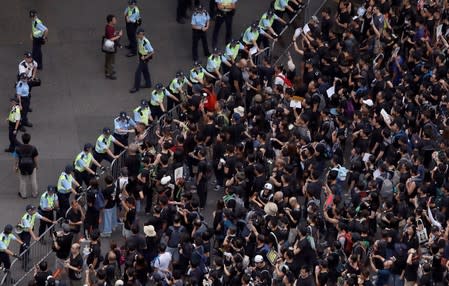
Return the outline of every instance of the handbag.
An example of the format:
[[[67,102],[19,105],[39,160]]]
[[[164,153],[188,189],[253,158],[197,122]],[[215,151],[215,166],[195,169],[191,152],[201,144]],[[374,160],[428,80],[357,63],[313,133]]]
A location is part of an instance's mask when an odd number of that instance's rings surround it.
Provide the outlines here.
[[[102,41],[102,51],[106,53],[115,53],[116,51],[116,46],[114,42],[115,41],[112,41],[103,36]]]
[[[41,80],[38,78],[34,78],[36,79],[33,79],[29,81],[28,80],[28,85],[31,87],[36,87],[41,86]]]
[[[141,26],[142,24],[142,18],[140,18],[136,20],[136,24],[137,26]]]
[[[423,223],[421,219],[419,219],[418,218],[417,223],[416,231],[419,243],[420,244],[422,244],[428,241],[428,234],[426,228],[425,228]]]

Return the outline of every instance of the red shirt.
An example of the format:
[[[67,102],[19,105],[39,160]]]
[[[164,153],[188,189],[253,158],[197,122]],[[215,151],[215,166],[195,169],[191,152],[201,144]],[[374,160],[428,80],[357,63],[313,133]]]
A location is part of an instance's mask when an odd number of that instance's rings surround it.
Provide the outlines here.
[[[115,28],[112,26],[108,24],[107,24],[105,28],[105,38],[110,39],[114,37],[115,35]]]

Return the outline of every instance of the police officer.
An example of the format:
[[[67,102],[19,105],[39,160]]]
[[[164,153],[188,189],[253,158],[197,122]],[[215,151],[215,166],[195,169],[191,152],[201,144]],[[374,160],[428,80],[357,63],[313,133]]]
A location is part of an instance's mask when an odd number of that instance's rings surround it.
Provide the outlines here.
[[[272,37],[267,34],[262,30],[259,27],[258,22],[255,22],[251,24],[251,26],[246,29],[243,35],[242,40],[243,43],[248,50],[252,48],[252,47],[256,47],[259,50],[258,44],[257,44],[259,37],[261,34],[266,36],[272,39]]]
[[[125,149],[127,149],[127,146],[125,146],[111,135],[111,130],[107,127],[103,129],[103,133],[99,136],[96,142],[95,149],[93,156],[96,161],[101,164],[102,161],[105,160],[112,162],[113,159],[117,159],[118,157],[112,153],[111,148],[112,143],[116,144]]]
[[[58,197],[56,194],[56,187],[52,185],[49,185],[46,192],[43,193],[40,198],[39,211],[40,215],[48,219],[48,221],[40,220],[39,231],[39,237],[45,232],[46,228],[51,226],[51,225],[54,220],[54,211],[58,209]]]
[[[95,175],[95,168],[91,168],[93,162],[96,167],[103,168],[93,156],[92,153],[93,149],[93,145],[89,143],[86,143],[83,148],[83,151],[76,156],[74,164],[75,168],[75,181],[80,185],[84,183],[87,187],[90,181]]]
[[[286,21],[276,15],[272,9],[269,10],[263,14],[259,21],[259,28],[265,32],[265,33],[270,35],[270,36],[275,39],[279,36],[278,35],[272,28],[274,21],[280,22],[283,25],[287,25]],[[262,42],[264,48],[269,46],[268,37],[262,37],[264,38],[259,38],[259,43]]]
[[[17,82],[16,87],[16,93],[17,97],[19,100],[19,104],[21,107],[21,125],[23,126],[32,127],[32,124],[28,121],[28,117],[27,116],[29,111],[30,103],[30,88],[27,81],[27,77],[25,73],[23,73],[19,75],[20,80]]]
[[[5,149],[5,152],[14,152],[15,148],[17,144],[17,138],[16,140],[17,132],[18,132],[21,120],[21,109],[19,103],[18,105],[19,99],[18,101],[17,97],[13,97],[10,99],[11,105],[11,109],[9,113],[8,118],[6,119],[8,123],[9,143],[9,147]]]
[[[279,18],[283,18],[284,14],[285,14],[286,10],[290,13],[294,13],[295,9],[293,8],[298,8],[302,1],[290,0],[275,0],[273,4],[274,12]],[[282,27],[279,23],[275,23],[275,24],[273,28],[276,33],[280,33]],[[291,1],[292,5],[290,3]]]
[[[21,245],[24,243],[12,233],[13,231],[13,226],[9,224],[8,224],[4,227],[4,231],[0,234],[0,264],[3,264],[4,269],[7,271],[10,269],[11,262],[9,256],[18,257],[20,257],[8,248],[11,241],[12,239]]]
[[[138,123],[142,123],[146,126],[148,126],[151,121],[153,121],[153,116],[152,118],[150,107],[149,109],[148,102],[144,99],[142,99],[140,103],[140,106],[134,109],[133,112],[134,118],[134,122]]]
[[[57,188],[57,194],[59,209],[57,214],[58,218],[65,217],[66,213],[70,206],[70,196],[72,193],[76,195],[78,193],[75,189],[81,192],[81,187],[77,180],[73,178],[74,171],[74,167],[70,164],[65,167],[65,169],[61,173],[58,179]]]
[[[140,88],[141,78],[141,74],[143,74],[146,83],[145,88],[151,88],[152,84],[150,74],[148,68],[148,62],[152,58],[154,54],[154,50],[149,40],[145,37],[144,33],[145,33],[143,29],[139,28],[137,31],[138,48],[139,58],[139,63],[137,69],[135,73],[134,83],[134,87],[130,91],[130,93],[136,93]]]
[[[182,71],[178,71],[175,78],[171,80],[169,85],[168,87],[168,91],[179,100],[182,101],[185,99],[186,88],[187,86],[191,86],[191,84],[187,79]],[[175,106],[175,101],[168,97],[167,102],[167,109],[170,110]]]
[[[127,36],[130,44],[126,47],[130,50],[126,57],[131,57],[136,55],[137,51],[137,42],[136,35],[137,27],[141,24],[140,12],[139,8],[136,6],[137,2],[136,0],[128,0],[128,7],[125,9],[124,14],[126,22],[126,26]]]
[[[209,52],[206,32],[209,29],[210,17],[207,11],[203,7],[201,4],[195,10],[192,15],[191,23],[192,27],[192,53],[193,61],[198,61],[198,42],[201,40],[203,48],[203,51],[206,57],[210,54]]]
[[[48,29],[37,16],[37,11],[32,9],[29,13],[29,15],[32,20],[32,30],[31,37],[33,41],[32,48],[32,55],[33,59],[37,62],[37,69],[41,70],[43,68],[42,59],[42,52],[41,47],[45,42],[47,38],[48,34]]]
[[[189,78],[189,79],[192,85],[192,89],[196,92],[197,92],[201,90],[204,84],[204,79],[206,74],[207,75],[214,79],[214,76],[209,73],[202,67],[200,63],[196,62],[195,61],[194,66],[190,71]]]
[[[37,62],[32,58],[32,54],[29,52],[25,52],[24,55],[24,59],[19,63],[18,68],[18,75],[25,74],[27,77],[28,81],[31,81],[37,78]],[[19,76],[18,79],[20,80]]]
[[[246,51],[245,48],[239,40],[233,39],[231,42],[226,45],[224,52],[222,56],[222,61],[226,66],[231,67],[233,63],[234,64],[237,57],[239,53],[239,51]]]
[[[115,139],[125,146],[128,146],[128,143],[129,133],[135,133],[135,129],[136,124],[133,119],[129,117],[126,113],[127,112],[120,112],[120,113],[118,117],[114,119],[114,133],[113,135]],[[119,155],[123,150],[118,144],[114,145],[114,155]]]
[[[232,37],[232,23],[235,11],[237,0],[215,0],[217,7],[217,13],[215,23],[212,40],[212,47],[215,48],[217,47],[218,35],[222,24],[225,22],[226,26],[226,34],[225,38],[227,43],[229,43]]]
[[[208,57],[206,68],[206,69],[209,73],[214,75],[217,78],[221,78],[222,76],[220,70],[222,62],[221,56],[222,56],[221,52],[216,48],[212,51],[214,52]]]
[[[36,218],[50,223],[56,224],[56,221],[52,221],[36,212],[36,207],[30,204],[26,206],[26,212],[22,217],[18,226],[23,230],[19,233],[19,237],[23,243],[20,248],[20,253],[26,250],[26,248],[30,245],[31,239],[36,240],[40,239],[34,234],[34,227]],[[25,270],[29,259],[29,253],[24,257],[23,264]]]
[[[177,103],[181,102],[180,101],[180,100],[174,96],[160,83],[156,84],[155,88],[152,92],[150,101],[150,105],[151,113],[155,119],[160,118],[166,111],[166,109],[164,105],[164,99],[165,97],[170,98],[176,102]]]

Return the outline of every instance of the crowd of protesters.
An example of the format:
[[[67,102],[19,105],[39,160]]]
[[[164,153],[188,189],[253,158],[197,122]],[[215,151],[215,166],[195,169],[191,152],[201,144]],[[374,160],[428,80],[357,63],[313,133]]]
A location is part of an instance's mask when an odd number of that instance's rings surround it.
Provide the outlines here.
[[[185,87],[176,116],[166,116],[158,123],[156,138],[140,137],[139,144],[131,144],[119,179],[105,178],[106,187],[100,190],[98,180],[90,182],[94,195],[87,196],[87,210],[76,217],[82,220],[90,238],[86,275],[81,275],[83,250],[78,243],[65,248],[65,268],[73,285],[148,285],[326,285],[448,285],[449,233],[449,190],[448,173],[449,129],[446,125],[448,112],[449,92],[447,53],[449,45],[446,38],[449,33],[449,5],[448,1],[370,0],[360,6],[350,1],[340,1],[335,11],[326,8],[293,36],[293,52],[285,65],[271,65],[268,58],[256,66],[248,52],[257,39],[243,45],[229,67],[223,65],[217,77],[208,76]],[[124,245],[120,249],[113,242],[108,253],[101,253],[99,224],[108,217],[114,226],[117,218],[123,222]],[[220,194],[211,220],[204,217],[208,194],[215,191]],[[282,1],[275,0],[273,13],[288,20],[288,16],[276,10]],[[60,232],[56,241],[65,235]]]

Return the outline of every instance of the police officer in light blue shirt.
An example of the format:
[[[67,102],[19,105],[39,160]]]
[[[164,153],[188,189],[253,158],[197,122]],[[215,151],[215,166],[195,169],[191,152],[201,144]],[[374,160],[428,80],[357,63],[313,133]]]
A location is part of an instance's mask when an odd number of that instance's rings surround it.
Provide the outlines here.
[[[134,133],[136,124],[133,119],[128,116],[126,112],[120,112],[119,117],[115,118],[114,121],[114,135],[113,133],[114,138],[124,145],[124,146],[128,146],[128,143],[129,133]],[[114,146],[114,155],[117,155],[121,153],[121,152],[125,149],[120,146],[116,144]]]
[[[137,69],[135,73],[134,82],[134,87],[130,91],[130,93],[136,93],[140,88],[141,78],[142,73],[145,81],[145,88],[151,88],[152,84],[150,74],[148,68],[148,64],[149,60],[153,57],[155,51],[154,50],[149,40],[145,36],[145,32],[141,27],[137,31],[137,36],[138,46],[137,50],[139,54],[139,63]]]
[[[192,27],[192,53],[193,61],[198,61],[198,41],[201,40],[205,56],[209,56],[209,51],[207,39],[207,30],[209,29],[210,17],[207,11],[203,7],[202,5],[198,5],[192,15],[191,23]]]
[[[22,120],[21,125],[24,126],[32,127],[32,125],[28,120],[27,113],[28,115],[30,104],[30,88],[27,81],[27,77],[26,73],[22,73],[19,77],[20,79],[18,83],[16,85],[16,94],[19,100],[19,104],[22,106],[21,113]]]
[[[128,7],[125,9],[124,14],[126,22],[126,29],[129,42],[129,46],[125,46],[131,51],[127,54],[127,57],[131,57],[136,55],[137,51],[137,41],[136,34],[137,28],[141,22],[140,10],[139,9],[136,4],[137,4],[136,0],[129,0],[128,3]]]

